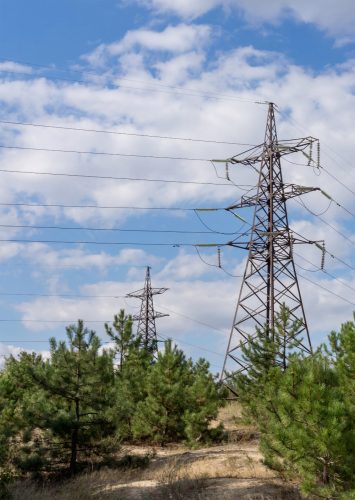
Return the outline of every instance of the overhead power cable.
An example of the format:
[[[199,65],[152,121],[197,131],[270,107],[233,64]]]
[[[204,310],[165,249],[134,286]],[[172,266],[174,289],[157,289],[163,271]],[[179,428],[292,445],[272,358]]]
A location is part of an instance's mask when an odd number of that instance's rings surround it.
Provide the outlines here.
[[[195,211],[195,208],[169,207],[149,207],[127,206],[114,206],[92,205],[78,205],[56,204],[34,203],[0,203],[0,206],[29,207],[59,208],[72,208],[95,209],[119,209],[140,210],[175,211]],[[225,208],[217,208],[214,210],[225,210]]]
[[[75,205],[63,204],[31,203],[20,202],[18,203],[6,203],[0,202],[0,206],[9,207],[29,207],[58,208],[62,208],[97,209],[107,209],[114,210],[118,209],[131,210],[156,211],[189,211],[193,212],[204,211],[226,211],[226,207],[217,207],[209,208],[205,209],[201,207],[200,208],[184,207],[151,207],[129,206],[118,206],[96,205]]]
[[[319,167],[337,182],[354,195],[355,195],[355,191],[353,190],[347,185],[338,178],[322,165]],[[349,176],[349,175],[355,179],[355,177],[350,170],[345,170],[345,168],[328,153],[326,151],[325,154],[327,156],[335,163]],[[303,132],[306,130],[298,122],[283,113],[280,114],[284,114],[284,117],[288,119],[295,128]],[[344,210],[350,215],[355,218],[355,214],[353,213],[337,202],[335,203]],[[324,147],[327,148],[334,153],[334,152],[325,142]],[[353,164],[347,160],[345,160],[351,167]],[[336,153],[342,159],[340,155]]]
[[[112,228],[84,227],[60,226],[52,226],[30,225],[0,224],[0,228],[26,229],[47,230],[63,230],[88,231],[119,232],[127,232],[150,233],[164,233],[187,234],[213,234],[230,235],[243,234],[245,233],[233,232],[229,232],[213,231],[212,229],[207,231],[191,230],[180,230],[148,229],[144,228],[138,229]]]
[[[105,176],[85,174],[59,173],[54,172],[32,171],[14,170],[4,169],[0,169],[0,172],[6,173],[10,173],[28,175],[40,175],[55,176],[64,177],[81,178],[96,179],[121,180],[136,182],[134,181],[145,182],[154,182],[169,183],[180,184],[203,185],[224,186],[235,187],[229,183],[202,182],[198,181],[193,181],[170,179],[153,179],[149,178],[127,177]]]
[[[355,288],[350,285],[343,280],[335,276],[325,269],[317,268],[317,265],[312,262],[306,258],[302,255],[297,253],[298,252],[292,252],[297,256],[302,258],[303,260],[316,267],[317,269],[311,271],[314,272],[322,272],[341,284],[346,287],[355,292]]]
[[[295,198],[293,200],[304,208],[311,214],[319,218],[321,221],[323,223],[329,227],[333,230],[338,234],[355,246],[355,241],[351,239],[351,238],[340,231],[335,227],[319,215],[316,214],[306,206],[306,205]]]
[[[184,246],[195,247],[201,244],[196,244],[181,242],[162,243],[140,242],[110,242],[106,241],[102,242],[94,241],[82,241],[60,240],[49,240],[9,239],[0,239],[0,242],[19,243],[36,243],[59,244],[81,244],[104,245],[113,246],[117,245],[148,246],[162,246],[179,247]],[[227,243],[217,243],[219,244],[214,244],[214,246],[225,246]]]
[[[229,100],[249,103],[254,104],[265,104],[264,97],[260,96],[260,101],[239,96],[222,94],[205,91],[202,92],[191,88],[165,85],[160,83],[141,81],[125,77],[115,76],[115,82],[117,87],[126,88],[132,90],[146,91],[159,92],[180,95],[184,95],[196,97],[203,97],[221,100]],[[11,62],[24,65],[45,69],[51,71],[59,71],[67,73],[68,69],[54,68],[49,66],[27,62],[22,62],[11,59]],[[55,77],[48,78],[54,81],[56,80],[83,84],[87,85],[96,83],[89,80]],[[146,85],[159,88],[140,88],[121,85],[117,80],[124,81]],[[103,76],[91,71],[86,71],[84,68],[82,71],[78,71],[70,69],[69,72],[82,75],[83,73],[94,77],[101,77]],[[16,70],[16,74],[26,75],[27,77],[32,76],[27,73]],[[8,61],[10,59],[0,58],[3,61]],[[14,73],[11,71],[5,71],[8,73]]]
[[[333,179],[354,195],[355,195],[355,191],[352,189],[346,184],[339,179],[327,169],[323,166],[321,164],[320,168],[324,171]]]
[[[0,145],[0,148],[4,149],[13,150],[22,150],[26,151],[47,152],[62,153],[71,154],[80,154],[100,156],[123,157],[128,157],[148,159],[180,160],[183,161],[210,162],[210,158],[194,158],[174,156],[147,155],[136,154],[132,153],[108,152],[100,151],[89,151],[71,150],[52,148],[37,147],[15,146]]]
[[[350,301],[344,297],[338,294],[318,283],[308,278],[302,274],[300,273],[297,274],[303,278],[301,279],[303,279],[320,288],[332,295],[337,297],[344,301],[353,306],[355,306],[355,302]]]
[[[254,144],[229,141],[194,138],[179,137],[151,134],[146,134],[135,132],[130,132],[83,128],[79,127],[44,124],[23,122],[4,120],[0,120],[0,123],[8,125],[34,127],[63,130],[84,132],[115,135],[124,136],[128,136],[159,139],[192,142],[205,143],[220,144],[244,146],[255,146]]]
[[[355,267],[354,267],[350,264],[342,259],[338,257],[331,252],[330,252],[325,247],[323,251],[333,259],[336,260],[350,269],[354,271],[355,271]],[[301,237],[302,237],[300,234],[293,230],[293,233]]]
[[[41,293],[21,292],[0,292],[0,296],[13,296],[20,297],[24,296],[35,297],[58,298],[83,298],[87,299],[96,298],[113,298],[111,299],[125,298],[127,295],[93,295],[71,294],[45,294]]]

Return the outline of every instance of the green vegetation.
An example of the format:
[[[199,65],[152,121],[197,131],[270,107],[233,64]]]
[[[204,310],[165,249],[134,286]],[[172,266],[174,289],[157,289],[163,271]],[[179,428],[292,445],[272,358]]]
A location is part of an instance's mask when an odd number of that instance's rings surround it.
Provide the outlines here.
[[[58,342],[53,337],[50,341],[50,354],[48,360],[37,354],[22,353],[18,359],[10,357],[0,375],[0,461],[2,468],[2,488],[11,474],[22,475],[73,475],[89,464],[97,465],[111,462],[121,443],[155,443],[163,445],[169,442],[184,442],[194,445],[197,441],[205,442],[218,436],[217,430],[209,431],[209,422],[217,416],[219,407],[224,403],[224,391],[210,373],[208,363],[202,359],[195,363],[169,341],[165,343],[165,348],[155,359],[153,354],[142,347],[142,342],[132,331],[132,321],[122,310],[114,318],[113,325],[104,325],[113,345],[110,349],[103,349],[96,333],[86,328],[80,319],[77,324],[67,327],[67,340]]]
[[[169,340],[157,355],[143,348],[141,338],[132,332],[132,319],[121,310],[115,317],[112,325],[104,325],[112,344],[107,349],[103,348],[95,332],[87,329],[81,320],[67,328],[67,341],[51,340],[48,360],[37,354],[24,352],[16,359],[10,356],[0,374],[0,498],[6,498],[12,478],[58,478],[105,465],[114,466],[121,470],[147,467],[149,455],[119,457],[118,453],[122,444],[150,444],[164,446],[170,443],[182,442],[192,447],[220,440],[224,434],[223,427],[212,425],[225,401],[226,391],[209,371],[209,364],[203,359],[193,362]],[[260,445],[265,464],[286,478],[298,481],[305,498],[353,498],[355,490],[353,466],[355,455],[354,415],[355,401],[355,321],[350,321],[342,325],[339,332],[331,332],[327,346],[323,345],[310,357],[298,351],[300,340],[295,340],[294,335],[299,329],[300,321],[291,321],[288,309],[282,306],[273,331],[260,328],[243,348],[243,355],[249,370],[234,377],[235,387],[245,416],[260,431]]]
[[[354,410],[355,406],[355,327],[354,321],[343,324],[339,333],[331,332],[329,339],[329,347],[322,346],[310,357],[294,352],[295,343],[291,333],[297,329],[297,325],[289,320],[289,311],[284,307],[280,312],[276,325],[274,335],[275,342],[271,342],[272,335],[266,330],[258,330],[256,335],[243,350],[245,360],[251,365],[248,373],[238,375],[235,381],[238,393],[246,416],[257,425],[261,435],[261,448],[267,465],[300,482],[303,493],[323,498],[338,498],[355,488],[354,464],[355,460]]]

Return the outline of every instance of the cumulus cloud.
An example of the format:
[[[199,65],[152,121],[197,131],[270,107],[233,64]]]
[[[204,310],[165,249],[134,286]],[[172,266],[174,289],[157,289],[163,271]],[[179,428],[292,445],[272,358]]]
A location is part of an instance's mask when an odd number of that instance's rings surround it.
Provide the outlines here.
[[[5,62],[0,62],[0,73],[3,72],[15,73],[28,74],[32,73],[32,69],[31,67],[27,65],[21,64],[11,61],[3,61]]]
[[[174,26],[170,25],[160,32],[146,29],[140,29],[128,31],[121,40],[110,44],[101,44],[91,53],[83,58],[94,65],[102,65],[110,57],[117,57],[127,53],[139,50],[163,52],[175,54],[185,53],[191,50],[198,50],[206,44],[211,35],[211,28],[206,25],[196,25],[181,24]]]
[[[174,2],[167,0],[137,0],[137,2],[162,13],[172,13],[186,19],[192,19],[197,18],[215,8],[221,7],[228,11],[240,10],[250,22],[264,23],[263,22],[275,23],[287,18],[292,18],[300,22],[312,24],[332,36],[336,37],[341,44],[353,39],[355,32],[355,13],[352,0],[342,0],[335,3],[331,0],[314,0],[310,2],[306,0],[300,0],[296,2],[292,0],[272,0],[268,2],[260,2],[260,0],[197,0],[193,2],[186,0],[178,0]]]
[[[0,81],[0,102],[11,119],[95,130],[109,130],[116,133],[108,134],[48,128],[8,127],[0,132],[1,139],[6,144],[31,147],[205,159],[230,157],[249,146],[146,138],[119,133],[140,134],[219,140],[238,143],[262,143],[267,107],[254,101],[275,100],[279,106],[277,117],[280,139],[312,135],[321,139],[322,163],[343,182],[350,184],[352,164],[344,161],[334,151],[341,151],[342,157],[353,158],[354,61],[316,74],[290,63],[278,53],[245,47],[219,54],[207,64],[203,44],[208,38],[208,30],[181,41],[174,38],[177,34],[166,30],[151,38],[135,33],[118,41],[114,60],[100,69],[100,75],[110,77],[110,87],[90,80],[86,85],[52,82],[46,79]],[[2,244],[0,259],[21,258],[30,260],[34,272],[46,266],[54,268],[58,273],[71,266],[81,269],[100,270],[116,266],[128,266],[126,276],[119,275],[116,282],[102,280],[102,276],[92,273],[90,284],[81,283],[81,293],[120,296],[142,286],[144,271],[136,266],[156,265],[154,285],[169,286],[169,292],[157,299],[156,307],[172,315],[159,323],[162,332],[188,344],[203,345],[213,351],[224,351],[233,314],[240,280],[221,277],[201,262],[195,254],[174,249],[147,253],[140,250],[98,251],[98,247],[60,248],[44,244]],[[232,166],[229,173],[236,185],[225,186],[82,179],[4,173],[4,182],[0,187],[1,201],[9,203],[16,202],[81,205],[159,207],[223,207],[236,201],[256,180],[255,172],[239,166]],[[31,151],[1,150],[0,168],[162,179],[226,183],[224,164],[217,164],[218,179],[210,161],[140,159]],[[47,207],[16,207],[12,213],[4,212],[3,221],[33,223],[113,228],[126,224],[126,228],[183,229],[191,224],[190,213],[152,213],[144,210]],[[37,324],[33,319],[72,321],[79,317],[100,322],[109,320],[120,307],[132,307],[122,299],[61,299],[52,297],[25,301],[18,308],[24,326],[30,330],[49,329],[58,324]],[[305,281],[302,285],[311,330],[322,335],[350,315],[352,306]],[[352,194],[323,171],[318,177],[301,157],[283,164],[285,181],[303,185],[320,186],[347,207],[352,207]],[[345,258],[350,259],[351,244],[296,203],[290,202],[291,225],[309,237],[328,240],[330,249]],[[317,192],[304,198],[307,206],[340,231],[353,238],[348,214],[334,204],[325,212],[327,200]],[[238,254],[236,258],[225,257],[225,266],[235,274],[241,274],[244,255]],[[327,278],[320,283],[345,297],[347,292],[342,284]],[[98,235],[92,232],[71,232],[70,239],[98,239]],[[334,269],[350,286],[354,286],[351,275],[344,275],[344,267]],[[169,53],[159,54],[164,45],[161,33],[169,39]],[[45,238],[45,233],[20,232],[25,237]],[[191,51],[195,36],[201,45],[198,53]],[[156,56],[153,64],[143,56],[154,50]],[[306,254],[307,258],[319,262],[319,254]],[[77,286],[63,278],[62,286]],[[232,238],[220,234],[220,240]]]

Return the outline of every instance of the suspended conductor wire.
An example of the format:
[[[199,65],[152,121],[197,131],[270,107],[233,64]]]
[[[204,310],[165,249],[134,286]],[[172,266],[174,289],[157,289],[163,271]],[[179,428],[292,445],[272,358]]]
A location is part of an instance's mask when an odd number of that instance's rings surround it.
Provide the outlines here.
[[[333,202],[333,198],[332,200],[331,198],[327,206],[322,212],[316,213],[312,211],[312,210],[308,208],[302,198],[300,196],[299,202],[307,211],[313,215],[318,217],[327,213],[331,206]]]
[[[208,266],[217,268],[218,269],[220,268],[219,265],[213,264],[210,263],[205,260],[204,260],[199,251],[197,246],[195,246],[195,250],[196,250],[198,256],[203,263]]]
[[[353,306],[355,306],[355,303],[350,301],[344,297],[338,294],[318,283],[308,278],[302,274],[300,273],[297,274],[303,278],[301,279],[303,279],[320,288],[326,291],[330,294],[339,298],[344,301]]]
[[[184,96],[227,101],[251,103],[252,104],[263,104],[263,103],[256,101],[230,96],[231,97],[224,96],[226,97],[219,96],[218,94],[200,93],[190,89],[187,92],[161,89],[157,88],[139,87],[134,87],[116,82],[115,90],[128,90],[136,92],[143,92],[162,93],[170,95]],[[100,90],[113,90],[107,86],[100,86],[89,80],[82,80],[70,78],[65,78],[56,76],[47,77],[42,75],[38,75],[37,78],[28,78],[30,74],[19,71],[14,72],[12,71],[6,71],[7,74],[25,75],[29,81],[33,81],[41,79],[47,80],[51,82],[58,81],[62,82],[75,83],[88,87],[90,86]],[[119,80],[127,80],[122,78]],[[3,69],[2,72],[5,72]]]
[[[129,153],[112,152],[98,151],[89,151],[71,150],[56,148],[33,147],[27,146],[16,146],[0,145],[0,149],[18,150],[42,152],[67,153],[65,154],[81,154],[99,156],[127,157],[150,159],[179,160],[184,161],[209,162],[211,159],[201,158],[194,158],[174,156],[145,155]]]
[[[241,229],[245,226],[246,222],[242,223],[242,224],[238,229],[237,231],[229,232],[222,232],[214,229],[210,227],[205,223],[200,215],[199,216],[198,210],[195,209],[194,212],[201,224],[211,233],[219,234],[224,235],[230,235],[243,234],[245,233],[240,233]]]
[[[196,208],[170,207],[149,207],[127,206],[113,206],[91,205],[78,205],[56,204],[34,203],[0,203],[0,206],[27,207],[33,207],[56,208],[71,208],[94,209],[110,209],[114,210],[119,209],[140,210],[149,211],[147,210],[166,211],[194,211]],[[214,208],[217,210],[226,210],[222,207],[220,208]]]
[[[340,278],[337,277],[332,274],[328,271],[321,267],[317,269],[317,272],[321,271],[322,272],[341,284],[354,292],[355,292],[355,288],[350,285]],[[297,255],[310,264],[314,266],[316,266],[315,264],[307,259],[303,256],[297,253],[296,255]],[[314,271],[308,270],[308,271],[312,272],[316,272]],[[298,264],[297,265],[298,267],[302,267]]]
[[[320,167],[320,168],[325,171],[328,175],[336,181],[351,193],[354,195],[355,195],[355,191],[353,190],[347,185],[330,172],[330,171],[323,166]]]
[[[329,223],[320,216],[317,217],[322,221],[322,222],[333,230],[338,234],[355,246],[355,241],[350,238],[346,235],[341,232],[335,227],[331,224]],[[315,215],[307,208],[309,207],[304,206],[304,207],[307,211],[313,215]],[[293,200],[300,204],[298,200],[296,199]]]
[[[297,129],[303,133],[305,132],[307,133],[306,129],[294,119],[287,115],[283,112],[280,113],[290,122],[293,127]],[[352,173],[351,171],[346,171],[343,166],[330,155],[325,151],[324,150],[324,154],[330,158],[333,161],[342,169],[346,172],[347,175],[349,175],[355,179],[355,177]],[[341,156],[325,143],[323,147],[324,147],[329,150],[338,155],[338,157],[353,167],[352,163],[347,160],[344,160]],[[336,178],[337,181],[341,183],[341,181],[340,180]]]
[[[83,132],[115,135],[124,136],[128,136],[169,140],[180,141],[204,143],[220,144],[244,146],[253,146],[253,144],[247,143],[242,143],[218,140],[203,139],[197,138],[179,137],[150,134],[146,134],[135,132],[129,132],[95,129],[90,129],[78,127],[64,126],[45,124],[23,122],[4,120],[0,120],[0,123],[7,125],[21,126],[45,128],[63,130]]]
[[[175,90],[194,92],[192,95],[204,97],[209,96],[217,99],[228,100],[235,100],[255,104],[266,104],[267,100],[262,101],[263,96],[260,96],[261,102],[253,99],[248,99],[244,97],[216,93],[200,92],[194,89],[175,86],[166,85],[154,82],[148,82],[122,77],[118,77],[120,81],[124,81],[152,86]],[[86,71],[84,68],[82,71],[70,69],[69,71],[64,68],[53,67],[39,64],[11,59],[11,62],[15,62],[19,64],[45,69],[49,71],[76,73],[82,75],[83,73],[94,77],[101,76],[91,71]],[[51,80],[59,80],[70,81],[78,83],[83,83],[87,85],[89,82],[85,80],[63,79],[59,77],[52,77]],[[28,77],[28,73],[22,73],[17,71],[16,74],[24,74]],[[0,58],[3,61],[8,61],[10,59]],[[148,89],[146,90],[158,91],[154,89]],[[10,71],[5,71],[8,73],[14,73]],[[181,92],[174,92],[177,94],[181,94]],[[117,84],[120,88],[121,85]],[[134,86],[132,89],[136,89]]]
[[[235,275],[231,273],[228,272],[221,264],[221,259],[220,252],[217,257],[218,259],[218,264],[212,264],[206,261],[201,255],[196,245],[195,247],[196,251],[198,256],[202,262],[206,265],[211,266],[209,267],[214,267],[223,271],[223,272],[231,277],[236,278],[242,277],[242,275]],[[219,245],[218,248],[219,249],[220,249]]]
[[[155,182],[168,183],[181,184],[202,185],[225,186],[231,187],[231,183],[219,183],[209,182],[191,181],[181,180],[171,179],[173,180],[165,179],[152,179],[148,178],[128,177],[104,176],[97,175],[77,174],[65,173],[47,172],[15,170],[1,169],[0,168],[0,172],[7,173],[21,174],[28,175],[43,175],[73,178],[103,179],[114,180],[118,180],[148,182]]]
[[[17,229],[56,230],[67,230],[84,231],[88,231],[117,232],[127,232],[150,233],[161,233],[190,234],[215,234],[228,235],[243,234],[238,232],[219,232],[211,230],[206,231],[190,230],[172,230],[147,229],[143,228],[139,229],[111,228],[86,227],[54,226],[26,225],[4,224],[0,224],[0,228],[6,229],[10,228]]]
[[[338,257],[329,251],[325,249],[324,245],[322,248],[322,252],[323,252],[328,255],[333,259],[336,260],[344,265],[350,269],[354,271],[355,271],[355,267],[354,267],[350,264],[342,259]],[[299,236],[302,237],[301,235],[294,230],[293,231],[294,233]],[[313,243],[317,243],[315,242],[310,242]]]
[[[35,297],[58,298],[82,298],[86,299],[97,298],[103,298],[107,299],[108,298],[112,299],[125,298],[125,296],[119,295],[92,295],[70,294],[44,294],[40,293],[22,292],[0,292],[0,296],[11,296],[20,297],[24,296]]]
[[[179,339],[174,338],[170,336],[164,336],[160,334],[157,334],[158,338],[159,337],[165,341],[169,340],[173,340],[178,343],[180,343],[191,346],[191,347],[195,347],[209,353],[214,354],[219,356],[224,357],[224,354],[199,346],[195,344],[190,343]],[[218,365],[214,365],[212,366],[216,366]]]
[[[244,276],[242,275],[237,275],[233,274],[228,271],[222,266],[221,265],[221,270],[226,274],[231,277],[236,278],[240,278]]]
[[[127,245],[138,246],[157,246],[180,247],[185,246],[194,247],[196,244],[181,242],[164,243],[138,242],[109,242],[105,241],[101,242],[95,241],[82,241],[60,240],[47,240],[13,239],[0,239],[1,242],[18,243],[36,243],[59,244],[86,244],[93,245],[116,246],[116,245],[123,246]],[[219,245],[224,246],[224,242]]]

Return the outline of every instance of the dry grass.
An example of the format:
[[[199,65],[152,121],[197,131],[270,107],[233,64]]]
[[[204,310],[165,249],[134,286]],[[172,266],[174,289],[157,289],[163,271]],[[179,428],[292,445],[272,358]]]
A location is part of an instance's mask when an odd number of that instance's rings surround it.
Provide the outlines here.
[[[257,500],[277,499],[282,500],[292,500],[299,499],[299,494],[292,485],[287,486],[276,475],[262,464],[255,430],[243,422],[239,405],[235,402],[230,402],[221,411],[220,416],[230,436],[229,442],[221,445],[191,451],[182,445],[156,449],[147,467],[138,469],[104,469],[81,475],[64,483],[39,487],[30,482],[21,482],[12,487],[13,500],[69,500],[104,499],[111,500],[128,499],[145,500],[151,499],[162,500],[178,500],[182,499],[205,500],[230,500],[234,499]],[[124,451],[134,455],[142,455],[152,452],[152,448],[131,447]]]

